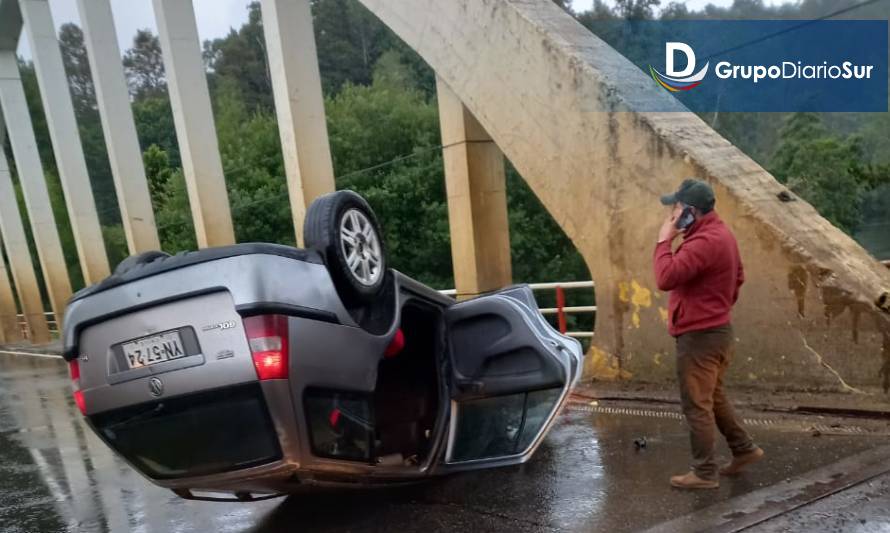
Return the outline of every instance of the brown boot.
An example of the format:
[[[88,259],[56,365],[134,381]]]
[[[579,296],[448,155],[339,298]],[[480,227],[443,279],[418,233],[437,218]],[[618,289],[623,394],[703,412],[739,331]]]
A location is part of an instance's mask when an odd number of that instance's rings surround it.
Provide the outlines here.
[[[758,447],[751,451],[741,455],[733,457],[732,461],[723,466],[718,472],[722,475],[731,476],[739,474],[745,467],[761,460],[764,456],[764,451]]]
[[[709,480],[703,479],[698,476],[692,471],[691,471],[683,475],[674,476],[670,478],[670,484],[674,487],[684,489],[714,489],[719,488],[719,480]]]

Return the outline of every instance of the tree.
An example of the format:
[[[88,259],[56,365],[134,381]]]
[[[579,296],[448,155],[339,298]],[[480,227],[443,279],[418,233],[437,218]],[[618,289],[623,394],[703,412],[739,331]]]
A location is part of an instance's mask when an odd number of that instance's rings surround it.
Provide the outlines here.
[[[61,26],[59,33],[59,42],[70,91],[76,112],[81,117],[96,111],[96,96],[82,30],[76,25],[72,23],[66,23]]]
[[[149,97],[166,95],[166,80],[161,47],[158,37],[149,30],[138,30],[134,38],[132,47],[125,52],[123,59],[123,64],[131,94],[136,100]]]
[[[156,145],[168,155],[171,166],[176,167],[180,165],[180,157],[171,105],[167,94],[155,96],[146,96],[133,102],[132,107],[135,123],[141,145],[145,151],[152,145]]]
[[[143,161],[152,204],[155,210],[163,206],[173,174],[177,170],[170,163],[170,159],[166,151],[156,144],[152,144],[143,153]]]
[[[367,85],[371,83],[374,65],[381,54],[392,46],[395,38],[391,31],[363,6],[355,0],[312,0],[312,8],[319,63],[325,92],[331,94],[336,92],[347,83]]]
[[[862,205],[863,195],[870,186],[867,182],[867,174],[860,168],[863,155],[859,137],[843,139],[830,135],[818,115],[813,113],[794,113],[781,130],[781,141],[772,160],[772,171],[779,180],[788,184],[789,188],[811,203],[821,214],[842,230],[853,234],[862,220]]]
[[[660,0],[615,0],[616,10],[620,17],[627,19],[647,20],[654,18],[654,9],[660,5]]]
[[[241,95],[249,110],[260,109],[273,110],[271,80],[269,71],[259,2],[251,2],[248,6],[248,20],[238,31],[232,29],[226,37],[206,42],[204,46],[206,60],[213,77],[227,78],[237,83]]]

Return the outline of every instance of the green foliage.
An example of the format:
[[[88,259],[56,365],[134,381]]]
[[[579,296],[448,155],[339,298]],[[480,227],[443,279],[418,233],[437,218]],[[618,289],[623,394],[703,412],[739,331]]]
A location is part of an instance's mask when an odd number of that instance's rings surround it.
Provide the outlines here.
[[[151,200],[154,210],[162,207],[165,200],[165,195],[172,176],[175,170],[170,164],[170,159],[167,153],[156,144],[152,144],[143,153],[143,162],[148,183]]]
[[[140,143],[145,151],[152,145],[156,145],[167,153],[173,166],[180,166],[180,158],[171,105],[169,99],[166,95],[147,97],[135,100],[132,105],[133,112]]]
[[[197,245],[191,211],[186,190],[186,185],[181,170],[176,169],[171,175],[166,186],[161,207],[155,213],[162,250],[172,253],[196,249]]]
[[[781,141],[772,159],[771,169],[775,176],[808,201],[824,216],[838,227],[849,233],[856,232],[863,219],[863,202],[867,193],[890,181],[886,167],[865,165],[861,139],[857,136],[839,137],[829,132],[817,113],[794,113],[787,121],[780,133]]]
[[[220,79],[225,79],[237,85],[241,99],[249,110],[273,109],[271,81],[268,66],[259,2],[251,2],[248,6],[248,20],[238,31],[232,29],[226,37],[216,39],[204,43],[204,55],[212,76],[213,83]]]
[[[274,115],[269,111],[248,111],[248,105],[241,96],[239,85],[227,78],[220,83],[216,104],[216,120],[220,148],[235,228],[236,238],[239,242],[252,241],[270,241],[293,245],[295,239],[282,160],[279,135]]]
[[[331,94],[336,92],[347,83],[358,84],[371,84],[374,65],[381,54],[392,46],[394,37],[380,21],[356,0],[312,0],[311,5],[313,13],[315,34],[323,86],[326,93]]]
[[[148,98],[166,96],[166,80],[159,38],[148,30],[138,30],[133,40],[133,45],[124,53],[123,64],[131,95],[137,100]]]
[[[508,208],[510,228],[513,276],[515,280],[530,281],[573,281],[590,279],[590,273],[580,254],[575,250],[574,246],[519,174],[512,166],[508,164],[507,173]]]

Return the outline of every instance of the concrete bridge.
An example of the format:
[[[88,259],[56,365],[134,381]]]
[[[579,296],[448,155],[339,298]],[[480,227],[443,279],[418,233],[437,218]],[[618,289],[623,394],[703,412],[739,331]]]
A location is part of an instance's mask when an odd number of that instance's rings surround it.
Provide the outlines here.
[[[656,290],[650,264],[654,234],[663,215],[656,198],[690,175],[710,181],[717,192],[718,210],[739,236],[748,279],[735,315],[738,345],[733,381],[778,388],[830,388],[882,398],[890,385],[890,272],[854,242],[651,81],[642,72],[548,0],[360,0],[430,64],[436,72],[456,290],[465,297],[511,283],[511,274],[503,157],[511,161],[583,255],[597,285],[598,318],[587,371],[588,378],[660,381],[672,378],[672,340],[665,334],[666,296]],[[20,341],[14,318],[19,309],[26,317],[30,342],[49,342],[44,305],[61,318],[71,290],[15,57],[17,39],[24,30],[29,42],[81,267],[87,284],[101,280],[109,270],[52,17],[47,0],[0,0],[0,141],[8,135],[13,153],[0,156],[0,232],[10,268],[0,265],[0,342]],[[306,207],[317,196],[335,188],[308,0],[261,0],[263,25],[297,242]],[[201,247],[231,244],[234,234],[191,0],[153,0],[197,241]],[[160,247],[108,0],[77,0],[129,251],[135,253]],[[15,200],[7,155],[14,160],[27,211],[21,214]],[[29,223],[39,254],[39,266],[31,263],[24,226]],[[38,275],[46,282],[48,303],[40,297]],[[655,102],[668,112],[642,112]]]

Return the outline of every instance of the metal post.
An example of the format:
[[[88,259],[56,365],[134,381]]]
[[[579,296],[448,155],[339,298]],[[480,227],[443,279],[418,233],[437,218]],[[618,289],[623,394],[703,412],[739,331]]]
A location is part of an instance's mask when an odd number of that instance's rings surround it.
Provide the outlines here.
[[[78,0],[78,8],[83,28],[99,111],[124,229],[130,254],[160,249],[160,245],[139,143],[122,66],[120,50],[117,40],[112,12],[109,0]]]
[[[276,111],[297,245],[302,247],[302,228],[306,210],[316,197],[335,190],[334,176],[326,125],[324,105],[309,0],[261,0],[263,28],[267,47]]]
[[[25,28],[30,42],[38,84],[65,200],[84,280],[89,285],[97,282],[109,275],[109,265],[81,142],[69,88],[53,20],[47,0],[19,0]]]
[[[153,5],[157,21],[175,126],[198,244],[200,248],[233,244],[235,240],[228,198],[219,151],[215,126],[193,8],[191,0],[154,0]]]

